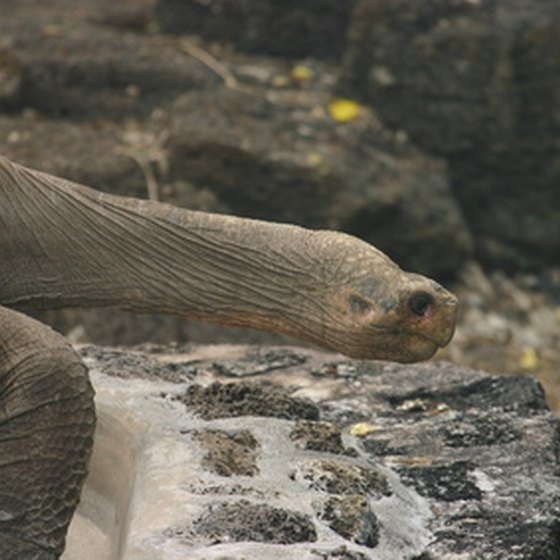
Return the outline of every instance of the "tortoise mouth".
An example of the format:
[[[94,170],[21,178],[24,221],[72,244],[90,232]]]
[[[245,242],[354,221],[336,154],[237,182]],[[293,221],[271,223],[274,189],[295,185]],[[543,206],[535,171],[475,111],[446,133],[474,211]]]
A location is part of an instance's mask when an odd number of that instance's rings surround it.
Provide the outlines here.
[[[415,335],[428,341],[434,344],[438,348],[442,348],[448,345],[452,339],[454,334],[454,328],[450,328],[452,329],[447,329],[433,333],[414,333]]]
[[[434,344],[438,348],[442,348],[448,345],[454,336],[457,316],[457,306],[453,302],[438,310],[440,312],[427,316],[414,323],[410,327],[409,331],[411,335],[415,335]]]
[[[435,332],[425,332],[414,330],[403,330],[394,330],[396,344],[393,346],[396,350],[396,357],[390,359],[405,363],[410,363],[427,360],[434,356],[439,349],[445,347],[453,337],[454,329],[448,329],[443,332],[439,331]],[[391,334],[388,330],[387,334]]]
[[[362,347],[360,353],[352,356],[361,359],[376,359],[393,361],[403,363],[412,363],[426,360],[432,357],[436,353],[438,349],[445,345],[445,341],[451,339],[447,334],[444,340],[439,337],[435,337],[428,334],[402,328],[384,328],[380,329],[376,329],[376,336],[374,341],[367,347]]]
[[[416,361],[421,361],[429,359],[434,356],[441,346],[438,342],[429,337],[414,333],[410,339],[411,341],[410,348],[411,362]]]

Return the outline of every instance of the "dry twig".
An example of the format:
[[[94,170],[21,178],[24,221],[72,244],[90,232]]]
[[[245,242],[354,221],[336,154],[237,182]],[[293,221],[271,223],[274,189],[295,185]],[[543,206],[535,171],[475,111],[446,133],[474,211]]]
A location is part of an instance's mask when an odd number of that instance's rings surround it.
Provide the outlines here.
[[[183,39],[179,42],[182,50],[203,64],[217,75],[223,80],[225,86],[230,89],[238,89],[239,85],[237,80],[233,73],[223,64],[217,59],[209,53],[196,45],[191,41]]]
[[[168,137],[168,133],[164,132],[157,135],[134,129],[125,132],[123,136],[124,144],[117,150],[122,154],[130,158],[137,163],[145,179],[149,200],[159,200],[159,185],[153,167],[155,163],[164,174],[167,170],[167,157],[163,147]]]

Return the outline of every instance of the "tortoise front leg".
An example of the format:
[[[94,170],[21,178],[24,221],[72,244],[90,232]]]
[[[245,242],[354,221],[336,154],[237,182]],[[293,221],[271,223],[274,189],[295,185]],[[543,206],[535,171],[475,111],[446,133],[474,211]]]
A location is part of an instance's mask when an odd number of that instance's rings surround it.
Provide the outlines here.
[[[92,448],[95,417],[93,398],[94,393],[88,377],[86,367],[63,337],[44,325],[17,312],[0,307],[0,559],[5,560],[54,560],[63,553],[67,529],[79,499],[80,491],[87,473],[87,465]]]

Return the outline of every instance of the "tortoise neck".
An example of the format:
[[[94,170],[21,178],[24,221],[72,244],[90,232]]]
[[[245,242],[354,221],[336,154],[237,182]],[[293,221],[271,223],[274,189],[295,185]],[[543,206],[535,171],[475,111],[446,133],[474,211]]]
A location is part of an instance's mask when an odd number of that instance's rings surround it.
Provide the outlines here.
[[[312,232],[295,226],[189,211],[161,203],[112,196],[19,166],[0,158],[0,263],[0,303],[8,306],[44,308],[112,306],[139,312],[172,313],[227,324],[272,330],[302,337],[309,329],[309,323],[318,311],[307,308],[312,301],[305,293],[317,289],[316,267],[313,262]],[[307,324],[300,323],[305,315]]]

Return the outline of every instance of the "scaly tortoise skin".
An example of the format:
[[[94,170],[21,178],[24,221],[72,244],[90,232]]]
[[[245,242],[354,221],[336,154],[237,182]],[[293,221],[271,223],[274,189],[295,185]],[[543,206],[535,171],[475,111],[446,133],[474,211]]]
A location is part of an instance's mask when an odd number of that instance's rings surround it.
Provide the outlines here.
[[[86,368],[63,337],[13,309],[111,306],[136,312],[167,313],[225,324],[280,332],[356,358],[412,362],[427,359],[452,339],[458,300],[433,280],[403,271],[379,250],[353,237],[332,231],[314,231],[295,226],[185,210],[161,203],[114,196],[20,166],[0,156],[0,559],[57,559],[63,551],[67,528],[78,501],[92,446],[95,421],[93,394]]]

